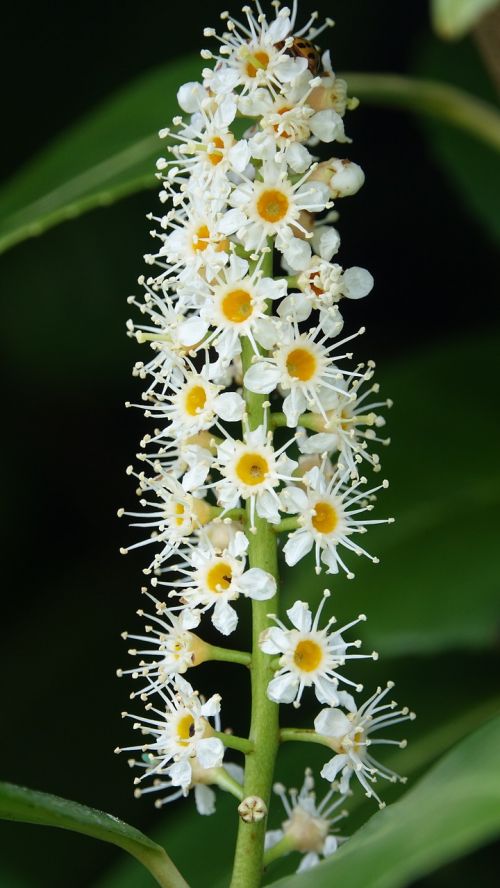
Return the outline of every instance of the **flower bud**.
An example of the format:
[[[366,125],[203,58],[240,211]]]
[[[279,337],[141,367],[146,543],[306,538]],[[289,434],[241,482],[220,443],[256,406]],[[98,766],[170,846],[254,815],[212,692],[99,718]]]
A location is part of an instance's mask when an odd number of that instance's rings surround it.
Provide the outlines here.
[[[363,171],[359,165],[347,159],[333,158],[325,162],[320,163],[310,176],[308,181],[321,181],[328,185],[333,198],[338,198],[353,195],[361,188],[365,181],[365,177]]]

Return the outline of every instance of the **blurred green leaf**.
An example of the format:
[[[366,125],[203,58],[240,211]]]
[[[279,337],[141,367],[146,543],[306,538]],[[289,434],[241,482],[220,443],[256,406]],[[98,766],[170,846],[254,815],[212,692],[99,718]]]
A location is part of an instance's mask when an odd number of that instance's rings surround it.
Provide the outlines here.
[[[491,406],[496,402],[498,338],[490,337],[442,347],[420,357],[412,357],[379,374],[383,392],[396,400],[387,420],[394,446],[382,451],[383,475],[391,480],[391,487],[381,494],[374,516],[395,515],[395,526],[373,526],[362,541],[366,549],[381,558],[381,564],[374,566],[365,558],[346,555],[347,563],[357,573],[354,580],[314,574],[310,556],[283,573],[283,605],[290,606],[296,598],[318,601],[325,585],[334,589],[332,608],[340,621],[352,619],[353,613],[365,612],[370,616],[362,634],[368,649],[372,646],[387,655],[421,654],[458,647],[481,647],[497,643],[500,624],[500,602],[498,596],[497,523],[500,501],[500,474],[498,455],[500,416]]]
[[[446,39],[457,39],[467,33],[487,11],[498,5],[498,0],[432,0],[431,7],[433,26],[439,36]]]
[[[466,205],[496,239],[500,240],[500,191],[497,186],[499,166],[498,153],[463,130],[449,127],[436,118],[421,119],[421,126],[435,155],[442,165]],[[476,48],[468,41],[446,46],[433,37],[426,37],[418,52],[416,69],[421,76],[449,82],[473,92],[493,106],[498,101]]]
[[[400,801],[374,815],[336,854],[313,870],[271,883],[278,888],[327,888],[332,885],[341,885],[345,888],[398,888],[481,845],[500,833],[500,718],[497,717],[458,745],[427,774],[414,789],[408,791]]]
[[[180,84],[199,77],[201,66],[199,57],[189,56],[147,73],[114,95],[70,130],[60,136],[8,183],[0,194],[0,252],[65,220],[73,218],[97,206],[105,205],[144,188],[155,186],[154,163],[160,152],[159,127],[170,120],[177,110],[176,93]]]
[[[0,253],[28,238],[40,234],[63,221],[73,218],[96,207],[109,204],[142,189],[155,186],[154,163],[160,151],[160,141],[155,133],[160,125],[169,121],[177,111],[176,94],[178,86],[184,81],[199,78],[202,66],[198,56],[190,56],[149,72],[129,85],[57,140],[6,185],[0,195]],[[500,144],[500,117],[495,110],[466,93],[440,84],[392,75],[353,74],[348,75],[352,91],[370,103],[394,105],[444,119],[475,134],[479,138],[498,148]]]
[[[186,883],[162,847],[156,844],[141,832],[113,816],[59,797],[6,783],[0,783],[0,818],[13,821],[56,827],[73,831],[117,845],[139,860],[153,875],[159,884],[167,888],[188,888]]]
[[[176,850],[176,858],[184,874],[194,886],[208,870],[211,875],[210,882],[211,888],[223,888],[228,884],[237,826],[236,804],[233,799],[218,793],[216,814],[209,818],[198,816],[191,798],[182,810],[177,809],[155,832],[155,839],[161,845],[167,840]],[[421,736],[412,742],[406,750],[399,750],[387,758],[387,764],[409,777],[419,773],[428,765],[500,709],[499,698],[491,698],[450,717],[445,702],[441,707],[445,713],[444,720],[430,729],[428,717]],[[305,756],[308,764],[319,769],[325,761],[325,751],[318,747],[305,749],[301,744],[285,744],[279,754],[279,778],[292,785],[302,779]],[[93,884],[93,888],[151,888],[151,878],[132,861],[124,860]],[[354,796],[349,805],[350,813],[361,807],[360,815],[372,809],[373,802],[367,803],[364,797]],[[192,854],[193,843],[204,847],[204,855],[198,858]],[[297,858],[293,855],[284,862],[290,869],[297,866]],[[384,796],[388,797],[389,789],[400,792],[400,787],[386,786]],[[418,696],[410,702],[421,712]],[[271,877],[276,878],[277,863],[271,873]],[[424,709],[422,713],[424,721],[430,713]],[[272,809],[273,824],[279,824]],[[219,839],[224,835],[224,843]]]

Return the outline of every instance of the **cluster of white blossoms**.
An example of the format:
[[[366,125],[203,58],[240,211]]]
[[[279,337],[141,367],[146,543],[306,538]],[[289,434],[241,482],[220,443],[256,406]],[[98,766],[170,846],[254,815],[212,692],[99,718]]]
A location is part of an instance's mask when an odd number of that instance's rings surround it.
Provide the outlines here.
[[[363,472],[378,471],[385,401],[380,399],[372,362],[355,364],[348,345],[364,331],[343,335],[342,301],[364,298],[374,285],[370,273],[361,267],[343,268],[335,259],[341,247],[333,201],[356,193],[365,179],[360,167],[343,156],[324,159],[325,147],[350,142],[344,131],[344,113],[358,104],[332,69],[329,53],[320,54],[315,39],[332,21],[316,28],[316,13],[303,27],[296,25],[297,11],[273,2],[267,15],[256,0],[240,22],[223,12],[223,33],[205,29],[218,48],[201,52],[207,63],[200,82],[185,83],[177,92],[181,113],[161,134],[169,148],[157,164],[162,212],[150,216],[155,249],[144,258],[151,272],[139,279],[143,296],[128,299],[142,314],[141,323],[128,321],[128,333],[150,350],[147,358],[135,365],[134,374],[146,384],[139,406],[153,423],[129,472],[136,480],[139,505],[135,511],[120,510],[140,533],[124,552],[147,546],[148,609],[138,611],[146,626],[137,634],[123,634],[132,644],[133,667],[119,671],[135,680],[133,699],[144,702],[144,714],[130,716],[142,740],[129,748],[138,771],[135,793],[158,792],[158,805],[194,790],[199,811],[206,814],[214,810],[213,784],[244,798],[242,769],[223,761],[226,746],[251,754],[250,742],[221,731],[219,693],[205,699],[191,686],[192,670],[207,660],[226,660],[251,666],[251,657],[269,658],[273,675],[262,691],[272,703],[299,706],[306,693],[324,706],[314,721],[315,738],[334,754],[320,772],[329,785],[323,802],[317,806],[310,773],[300,793],[277,787],[288,816],[280,831],[268,834],[269,854],[280,845],[303,852],[306,867],[336,849],[332,813],[350,793],[351,776],[355,774],[367,795],[380,800],[373,787],[378,776],[395,780],[397,775],[374,760],[368,747],[400,741],[371,738],[374,732],[414,716],[383,701],[389,686],[359,706],[353,697],[362,687],[345,675],[350,660],[377,655],[358,653],[361,643],[349,633],[364,615],[341,627],[323,615],[329,590],[314,613],[306,601],[296,601],[279,617],[276,573],[255,558],[261,533],[271,530],[291,568],[312,551],[315,573],[353,577],[354,555],[378,561],[358,540],[372,524],[392,521],[370,517],[377,495],[388,483],[370,484]],[[203,624],[225,638],[236,630],[240,598],[269,603],[268,625],[254,641],[253,655],[214,646],[197,634]]]

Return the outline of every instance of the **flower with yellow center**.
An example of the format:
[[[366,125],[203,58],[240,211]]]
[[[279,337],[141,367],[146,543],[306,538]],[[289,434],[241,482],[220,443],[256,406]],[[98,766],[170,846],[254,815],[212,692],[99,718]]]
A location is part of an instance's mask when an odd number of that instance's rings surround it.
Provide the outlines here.
[[[180,325],[179,336],[187,346],[202,340],[205,348],[215,346],[218,357],[217,364],[212,364],[211,369],[212,378],[217,375],[219,369],[227,367],[241,352],[241,338],[247,336],[255,353],[259,354],[259,346],[270,348],[276,342],[276,332],[274,323],[266,314],[268,300],[280,299],[286,291],[286,282],[262,277],[261,270],[262,258],[250,274],[248,261],[233,254],[227,267],[211,283],[201,282],[194,290],[201,307],[198,313],[187,319]]]
[[[361,644],[359,640],[345,642],[342,634],[353,626],[367,618],[363,615],[334,632],[331,627],[336,623],[335,617],[331,617],[323,629],[318,629],[321,613],[330,592],[326,590],[314,617],[306,602],[298,601],[286,612],[293,628],[289,629],[278,617],[272,616],[276,625],[264,631],[260,640],[261,651],[279,657],[279,666],[267,689],[268,698],[278,703],[293,703],[295,707],[299,707],[304,688],[314,686],[317,699],[333,706],[338,705],[345,695],[338,687],[340,681],[356,686],[338,671],[348,660],[377,655],[364,655],[348,652],[353,648],[357,650]]]
[[[250,501],[250,528],[255,528],[255,511],[261,517],[274,524],[280,523],[280,500],[276,489],[282,481],[290,481],[297,464],[286,456],[285,452],[294,439],[290,440],[278,450],[274,450],[264,425],[252,431],[247,431],[244,442],[238,441],[228,438],[218,447],[216,466],[223,477],[216,485],[218,501],[223,507],[224,511],[236,507],[241,499]]]
[[[144,572],[148,574],[153,569],[158,569],[193,531],[211,521],[217,514],[217,510],[208,503],[187,493],[179,482],[173,476],[163,475],[150,478],[141,473],[137,476],[141,491],[149,496],[155,496],[155,500],[141,497],[140,504],[145,511],[141,512],[131,512],[121,508],[118,512],[119,517],[127,516],[140,519],[129,526],[145,528],[149,531],[147,538],[120,550],[123,555],[134,549],[148,545],[159,545],[160,549]],[[135,474],[130,466],[128,473]]]
[[[325,456],[320,467],[316,466],[304,474],[302,487],[288,486],[281,494],[282,509],[298,515],[298,529],[290,534],[283,550],[287,564],[293,566],[314,548],[317,574],[321,573],[321,561],[327,568],[327,573],[338,573],[340,567],[351,579],[354,575],[344,562],[339,552],[340,546],[357,555],[364,555],[376,564],[379,560],[370,554],[352,539],[352,535],[365,533],[368,525],[380,523],[391,523],[393,519],[368,519],[361,514],[372,510],[374,494],[388,486],[388,481],[368,490],[364,490],[365,478],[358,478],[348,485],[349,473],[343,468],[338,468],[333,475],[325,470],[330,461]]]
[[[305,268],[311,257],[311,250],[307,241],[310,235],[299,219],[303,211],[314,213],[320,212],[330,206],[329,188],[320,182],[308,182],[309,170],[296,184],[292,184],[286,173],[286,166],[273,159],[264,159],[262,165],[259,177],[253,180],[245,179],[234,189],[229,198],[230,205],[240,210],[245,216],[236,233],[247,251],[260,251],[269,237],[276,237],[275,247],[283,253],[288,264],[295,269]]]
[[[171,566],[175,578],[167,584],[171,589],[170,595],[179,597],[182,603],[181,608],[192,614],[201,615],[210,610],[213,624],[223,635],[228,635],[234,631],[238,622],[238,615],[232,604],[241,596],[257,600],[268,600],[276,594],[276,581],[268,572],[258,568],[251,568],[245,571],[248,541],[244,533],[238,531],[223,550],[218,549],[205,534],[201,537],[198,545],[190,547],[185,554],[185,562]]]
[[[201,768],[216,768],[221,765],[224,753],[223,743],[213,735],[209,719],[215,718],[215,727],[219,729],[220,696],[216,693],[205,702],[186,680],[177,674],[172,687],[167,686],[157,692],[163,704],[163,711],[149,703],[145,706],[149,716],[129,716],[135,720],[134,728],[146,736],[152,734],[152,740],[137,746],[126,747],[115,751],[139,751],[147,755],[147,766],[135,781],[136,785],[149,778],[155,779],[158,774],[169,777],[170,785],[188,789],[192,781],[192,769],[191,762],[195,757]]]
[[[280,328],[279,342],[271,355],[256,359],[245,375],[244,382],[247,388],[259,394],[268,394],[278,387],[286,394],[283,403],[283,411],[286,417],[288,427],[293,428],[297,425],[300,415],[308,410],[319,413],[326,418],[326,411],[336,403],[339,394],[343,394],[342,380],[347,371],[340,369],[335,362],[351,356],[350,353],[344,354],[338,352],[345,344],[361,332],[326,345],[327,337],[321,327],[311,329],[306,333],[301,333],[296,322],[283,324]]]
[[[266,832],[265,850],[273,848],[279,841],[286,852],[296,851],[303,855],[296,872],[302,872],[316,866],[322,858],[331,857],[345,837],[336,835],[335,825],[347,816],[347,810],[334,815],[335,811],[346,801],[347,794],[339,794],[336,784],[331,787],[319,803],[316,798],[314,778],[310,769],[306,769],[303,785],[299,791],[292,789],[287,792],[283,784],[275,784],[273,790],[280,799],[285,810],[286,818],[279,829]]]
[[[406,707],[398,710],[395,702],[386,703],[382,702],[395,683],[389,682],[383,690],[379,688],[364,704],[357,708],[352,699],[346,707],[349,711],[347,715],[337,708],[329,708],[322,710],[316,718],[314,723],[315,731],[325,737],[325,742],[337,753],[323,767],[321,774],[327,781],[332,782],[341,774],[340,788],[341,792],[348,792],[351,775],[355,774],[368,797],[374,797],[382,808],[384,804],[373,788],[378,776],[393,782],[406,780],[392,770],[376,761],[367,749],[374,745],[394,745],[404,749],[406,742],[383,738],[372,739],[371,735],[387,727],[415,718],[415,714]]]
[[[144,415],[154,418],[163,427],[153,438],[149,438],[149,443],[163,441],[168,438],[176,440],[190,437],[204,430],[210,429],[221,421],[232,422],[241,421],[245,408],[243,398],[236,392],[224,391],[223,385],[217,385],[209,380],[210,366],[207,362],[199,373],[187,360],[185,370],[171,379],[169,395],[162,399],[149,405]]]
[[[338,461],[344,465],[353,479],[359,475],[359,466],[364,462],[368,463],[376,473],[380,468],[380,457],[371,451],[371,444],[389,445],[390,439],[379,437],[378,430],[385,426],[385,419],[378,410],[383,407],[390,408],[393,403],[389,400],[372,399],[371,396],[379,394],[379,383],[374,383],[363,390],[363,384],[373,378],[373,362],[369,362],[367,367],[361,363],[356,369],[356,373],[348,376],[338,383],[338,396],[333,406],[326,413],[326,417],[319,414],[311,417],[309,427],[317,433],[308,437],[305,432],[298,437],[299,452],[306,454],[321,454],[326,452],[338,454]]]
[[[178,616],[171,612],[143,587],[142,591],[154,602],[156,609],[155,614],[145,614],[143,610],[138,611],[139,616],[148,618],[142,635],[125,632],[121,636],[128,641],[139,642],[139,646],[127,650],[130,655],[140,660],[133,668],[118,671],[118,676],[129,675],[141,684],[140,690],[131,693],[131,699],[139,696],[144,699],[173,681],[176,675],[183,674],[191,667],[204,661],[204,643],[195,635],[190,630],[199,624],[200,616],[196,611],[183,610]]]

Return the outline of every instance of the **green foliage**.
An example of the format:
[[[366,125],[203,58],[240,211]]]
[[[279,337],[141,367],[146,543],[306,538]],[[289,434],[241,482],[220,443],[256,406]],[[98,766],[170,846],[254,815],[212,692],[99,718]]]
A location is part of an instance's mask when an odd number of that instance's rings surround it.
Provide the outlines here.
[[[153,842],[138,830],[113,816],[59,797],[6,783],[0,783],[0,818],[8,820],[62,828],[83,834],[116,845],[138,859],[154,876],[163,888],[185,888],[186,884],[167,855],[163,848]]]
[[[155,186],[155,161],[162,149],[157,134],[159,121],[168,121],[177,111],[176,92],[181,83],[199,77],[201,63],[199,57],[186,57],[149,72],[121,90],[70,130],[60,136],[24,169],[8,183],[0,193],[0,252],[65,220],[71,219],[95,207],[106,205],[137,191]]]
[[[436,116],[421,118],[421,125],[433,152],[468,208],[496,240],[500,240],[500,193],[497,186],[499,162],[498,153],[485,143],[473,138],[472,134],[450,127]],[[497,97],[485,71],[477,50],[472,43],[465,41],[461,43],[445,46],[436,39],[427,36],[417,54],[416,70],[420,76],[453,83],[475,93],[492,108],[497,102]]]
[[[335,855],[312,871],[272,883],[278,888],[327,888],[333,885],[341,885],[345,888],[399,888],[455,857],[461,855],[500,834],[500,718],[498,717],[463,741],[428,773],[415,788],[408,791],[400,801],[374,815]]]
[[[368,550],[382,560],[376,568],[365,558],[346,557],[357,579],[315,577],[310,556],[284,574],[283,603],[289,606],[298,597],[318,600],[328,580],[334,591],[333,608],[340,620],[349,620],[353,613],[366,612],[369,617],[363,635],[367,644],[388,655],[424,654],[456,647],[476,647],[495,644],[500,616],[496,554],[496,521],[500,500],[500,471],[497,457],[500,417],[490,408],[496,397],[496,364],[499,342],[494,337],[445,346],[420,357],[410,357],[379,376],[383,393],[394,398],[395,405],[388,415],[388,430],[399,446],[380,451],[383,465],[381,476],[390,478],[391,486],[378,500],[375,517],[394,514],[398,519],[392,527],[374,527],[362,542]],[[481,384],[471,368],[480,366]],[[471,416],[480,417],[480,430]]]
[[[431,7],[433,26],[439,36],[446,39],[458,39],[468,32],[486,12],[498,5],[498,0],[432,0]]]

